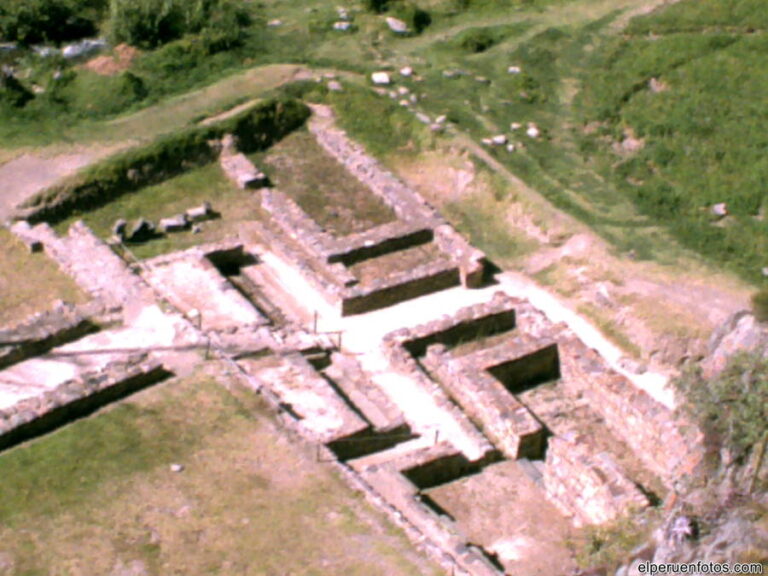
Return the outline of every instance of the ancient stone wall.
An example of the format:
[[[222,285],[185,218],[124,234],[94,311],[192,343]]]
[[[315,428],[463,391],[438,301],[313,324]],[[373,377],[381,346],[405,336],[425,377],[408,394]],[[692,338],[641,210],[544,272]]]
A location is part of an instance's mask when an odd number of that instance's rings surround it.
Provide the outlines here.
[[[400,302],[459,285],[460,281],[458,270],[453,262],[444,262],[436,261],[396,274],[392,274],[378,279],[364,288],[357,286],[345,290],[342,299],[342,316],[354,315],[390,306]]]
[[[5,449],[29,439],[48,432],[73,420],[89,414],[101,407],[122,398],[168,377],[170,373],[158,362],[145,360],[145,356],[139,355],[125,362],[109,364],[104,370],[80,376],[38,396],[24,400],[4,410],[0,410],[0,449]]]
[[[89,320],[82,308],[69,305],[62,305],[52,310],[37,314],[29,318],[23,323],[7,330],[0,330],[0,369],[48,351],[55,347],[79,338],[98,329],[96,325]]]
[[[545,429],[532,414],[493,377],[485,370],[484,366],[468,362],[464,363],[453,360],[440,343],[430,347],[422,363],[435,375],[448,393],[501,451],[505,456],[511,459],[525,458],[534,459],[541,458],[544,452],[545,442]]]
[[[45,252],[54,259],[62,270],[73,278],[78,285],[108,308],[119,309],[127,302],[144,301],[151,301],[153,297],[152,292],[113,250],[92,232],[82,221],[77,221],[70,227],[66,236],[59,237],[49,225],[44,223],[31,227],[25,222],[20,222],[11,227],[12,232],[20,237],[38,240],[43,244]],[[100,266],[94,266],[93,262],[98,262]]]
[[[547,497],[565,514],[572,517],[577,526],[588,524],[602,524],[613,520],[631,510],[645,507],[650,503],[643,494],[623,473],[610,456],[605,452],[593,455],[585,448],[589,443],[589,439],[582,437],[552,437],[549,441],[543,476]]]
[[[635,386],[625,378],[605,366],[604,362],[594,350],[589,349],[580,341],[572,336],[560,340],[563,370],[568,376],[567,382],[581,390],[590,400],[591,405],[602,415],[609,428],[629,445],[646,466],[669,484],[679,475],[691,472],[703,456],[703,437],[697,427],[680,415],[654,399],[645,391]]]

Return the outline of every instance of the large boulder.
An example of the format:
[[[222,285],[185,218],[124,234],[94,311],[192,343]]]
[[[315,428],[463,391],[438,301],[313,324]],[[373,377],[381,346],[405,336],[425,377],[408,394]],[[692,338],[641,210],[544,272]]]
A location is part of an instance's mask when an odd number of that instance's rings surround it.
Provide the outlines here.
[[[739,352],[749,352],[762,351],[763,355],[768,354],[768,327],[757,320],[754,315],[746,311],[742,311],[734,314],[712,334],[708,346],[708,353],[702,364],[703,374],[707,379],[718,375],[725,367],[730,357]]]

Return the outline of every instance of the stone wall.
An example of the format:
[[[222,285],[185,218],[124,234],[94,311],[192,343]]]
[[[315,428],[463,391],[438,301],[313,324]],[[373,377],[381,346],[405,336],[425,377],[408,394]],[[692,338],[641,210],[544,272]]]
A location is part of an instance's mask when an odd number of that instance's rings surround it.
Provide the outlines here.
[[[53,430],[76,419],[92,413],[99,408],[167,378],[170,374],[159,362],[147,361],[142,354],[125,362],[113,363],[100,372],[82,375],[38,396],[24,400],[7,409],[0,411],[0,449],[4,449]]]
[[[334,126],[332,113],[329,108],[322,106],[312,106],[313,114],[309,123],[309,128],[321,146],[331,155],[344,165],[347,170],[392,208],[398,219],[405,221],[424,220],[442,221],[440,214],[413,190],[399,180],[366,152],[363,147],[349,139],[344,132]]]
[[[150,289],[141,280],[111,248],[99,238],[81,221],[77,221],[70,227],[66,236],[59,237],[49,225],[44,223],[31,227],[27,222],[17,222],[10,230],[19,237],[37,240],[43,244],[45,252],[56,262],[62,270],[73,278],[75,282],[95,299],[101,302],[109,309],[120,309],[125,303],[139,301],[152,301],[154,297]],[[93,262],[98,262],[100,266],[93,266]]]
[[[627,443],[648,468],[658,475],[670,486],[679,475],[690,473],[703,457],[703,437],[697,427],[682,416],[655,400],[645,391],[635,386],[625,378],[605,366],[604,362],[595,351],[586,347],[581,341],[572,336],[560,340],[562,368],[568,382],[588,398],[592,407],[601,414],[611,431]]]
[[[507,458],[514,459],[524,458],[535,459],[541,458],[544,452],[546,431],[530,411],[505,389],[503,385],[486,371],[484,366],[470,362],[458,362],[450,357],[441,344],[437,344],[430,347],[422,363],[433,373],[450,396],[501,451]]]
[[[610,522],[632,510],[648,506],[648,500],[635,484],[625,477],[621,470],[609,455],[605,452],[593,455],[585,447],[590,443],[587,437],[550,437],[544,469],[543,479],[547,497],[565,514],[572,517],[577,526]]]
[[[55,347],[77,339],[99,329],[83,313],[83,309],[70,305],[61,305],[52,310],[34,315],[21,324],[7,330],[0,330],[0,369],[31,357],[45,353]]]
[[[357,286],[345,290],[342,297],[342,316],[354,315],[390,306],[400,302],[459,285],[460,281],[459,272],[453,262],[435,261],[398,274],[391,274],[377,280],[364,288]]]
[[[481,336],[488,336],[512,330],[516,325],[516,313],[515,308],[519,301],[498,291],[489,302],[463,308],[451,316],[444,316],[433,322],[406,329],[399,330],[388,334],[386,338],[403,346],[415,357],[422,356],[430,345],[440,343],[449,347]]]
[[[428,243],[434,239],[434,234],[431,228],[425,227],[416,223],[406,223],[399,221],[394,221],[359,233],[353,234],[337,239],[336,248],[327,257],[329,263],[340,262],[346,266],[350,266],[354,264],[368,259]]]

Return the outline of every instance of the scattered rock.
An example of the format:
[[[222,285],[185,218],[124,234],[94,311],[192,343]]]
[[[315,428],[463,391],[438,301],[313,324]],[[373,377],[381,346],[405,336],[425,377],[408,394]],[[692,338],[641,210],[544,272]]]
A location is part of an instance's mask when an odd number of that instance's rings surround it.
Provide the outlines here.
[[[443,77],[448,78],[453,78],[457,76],[459,74],[455,71],[451,70],[444,70],[442,73]]]
[[[481,76],[475,76],[475,81],[482,84],[488,85],[492,82],[487,77]]]
[[[386,17],[386,21],[387,25],[392,32],[399,34],[404,34],[409,32],[407,23],[399,19],[392,17]]]
[[[408,107],[412,104],[411,103],[409,100],[404,99],[399,101],[399,105],[404,107]]]
[[[417,95],[415,94],[411,94],[410,99],[411,102],[413,103],[417,103],[418,99]]]
[[[425,124],[431,124],[432,120],[429,116],[421,112],[417,112],[415,116],[416,116],[417,120]]]
[[[67,45],[62,48],[62,56],[66,59],[73,59],[91,55],[105,48],[107,45],[106,41],[102,39],[87,39],[79,42]]]
[[[516,150],[516,146],[514,144],[510,143],[508,145],[507,143],[506,150],[511,153],[515,151]]]
[[[714,332],[708,344],[708,355],[701,364],[704,376],[710,378],[717,376],[725,367],[730,357],[741,351],[754,351],[759,350],[768,351],[768,328],[761,326],[753,314],[743,311],[734,314]]]
[[[145,242],[153,238],[156,233],[155,225],[150,221],[144,218],[139,218],[133,225],[125,236],[125,240],[129,242]]]
[[[205,201],[200,206],[191,208],[185,211],[185,217],[190,222],[195,223],[212,219],[215,215],[215,214],[209,201]]]
[[[179,473],[184,471],[184,466],[178,463],[174,463],[170,465],[170,470],[175,473]]]
[[[409,93],[410,92],[408,88],[404,86],[401,86],[397,88],[397,90],[398,94],[403,95],[405,95]]]
[[[514,131],[518,130],[522,127],[521,123],[517,122],[512,122],[510,125],[510,130]]]
[[[411,77],[413,73],[413,69],[409,66],[404,66],[406,67],[401,68],[399,72],[403,77]]]
[[[649,80],[649,88],[653,93],[657,93],[662,92],[668,89],[667,85],[665,83],[654,77]]]
[[[267,26],[270,27],[278,27],[282,25],[283,24],[282,20],[278,19],[273,19],[269,21],[268,20]]]
[[[386,85],[390,84],[390,75],[386,72],[381,71],[379,72],[374,72],[371,76],[372,82],[377,85]]]
[[[337,10],[337,14],[340,19],[340,20],[347,21],[351,19],[348,9],[347,9],[343,7],[338,7]]]
[[[761,272],[764,277],[768,277],[768,267],[763,267],[761,271]]]
[[[189,227],[189,223],[184,214],[179,214],[168,218],[164,218],[159,221],[158,227],[161,233],[171,233],[183,231]]]
[[[511,74],[517,74],[521,73],[521,68],[518,66],[514,65],[508,67],[507,72]]]
[[[720,218],[724,217],[728,215],[728,211],[726,203],[717,203],[712,206],[710,210],[712,215]]]
[[[483,138],[481,141],[482,144],[488,146],[494,145],[492,139],[488,138]]]
[[[540,134],[540,131],[538,127],[534,124],[529,124],[529,125],[526,131],[526,135],[531,138],[535,139],[539,138]]]
[[[491,138],[492,144],[497,145],[503,145],[507,143],[507,137],[502,134],[498,134],[500,135],[496,135]]]
[[[198,224],[196,224],[192,226],[191,230],[192,234],[198,234],[202,232],[202,227]]]
[[[439,133],[444,132],[445,128],[445,126],[441,124],[436,123],[432,123],[430,126],[430,130],[435,133]]]
[[[343,87],[341,83],[335,80],[331,80],[333,81],[328,82],[327,86],[329,91],[336,92],[341,92],[343,91]]]
[[[333,24],[333,29],[339,31],[348,31],[351,27],[351,23],[347,21],[338,21]]]
[[[445,115],[440,115],[435,119],[435,123],[439,124],[443,124],[446,122],[447,118],[447,116]]]

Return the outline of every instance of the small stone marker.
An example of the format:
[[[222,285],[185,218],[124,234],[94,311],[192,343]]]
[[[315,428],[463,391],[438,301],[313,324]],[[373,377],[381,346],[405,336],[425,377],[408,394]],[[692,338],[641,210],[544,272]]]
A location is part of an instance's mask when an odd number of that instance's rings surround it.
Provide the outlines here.
[[[194,223],[211,219],[214,214],[210,202],[206,201],[201,205],[186,210],[185,215],[187,220]]]
[[[387,17],[386,20],[387,25],[392,32],[399,34],[404,34],[408,32],[408,28],[407,23],[399,19],[392,17]]]
[[[379,71],[381,72],[376,72],[371,75],[372,82],[377,85],[386,85],[390,84],[390,77],[387,72]]]
[[[164,233],[168,233],[179,232],[187,229],[189,224],[184,214],[179,214],[168,218],[164,218],[159,221],[159,230]]]

